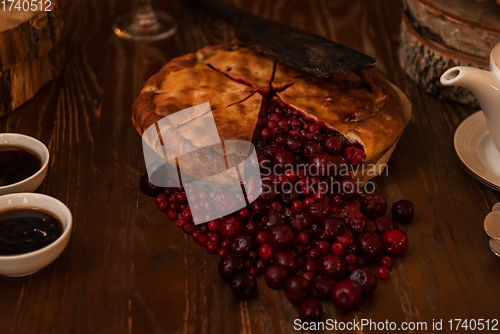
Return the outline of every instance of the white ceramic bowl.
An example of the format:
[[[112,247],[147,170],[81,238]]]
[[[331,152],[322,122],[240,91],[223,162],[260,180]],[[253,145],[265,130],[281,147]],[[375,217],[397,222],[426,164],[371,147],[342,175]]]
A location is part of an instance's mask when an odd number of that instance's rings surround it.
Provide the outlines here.
[[[38,250],[27,253],[16,255],[0,255],[0,274],[13,277],[24,276],[31,274],[46,266],[55,260],[62,252],[66,246],[70,238],[72,227],[72,216],[70,211],[65,204],[54,198],[46,195],[35,193],[17,193],[0,196],[0,212],[17,208],[32,209],[39,208],[46,212],[51,213],[62,222],[63,227],[63,231],[62,235],[50,244]]]
[[[33,175],[23,180],[16,183],[4,186],[0,186],[0,195],[21,192],[32,192],[38,188],[44,179],[47,173],[48,164],[50,155],[48,149],[42,142],[32,137],[26,135],[14,133],[0,133],[0,145],[3,146],[9,145],[10,146],[16,146],[25,148],[37,154],[42,159],[42,167]]]

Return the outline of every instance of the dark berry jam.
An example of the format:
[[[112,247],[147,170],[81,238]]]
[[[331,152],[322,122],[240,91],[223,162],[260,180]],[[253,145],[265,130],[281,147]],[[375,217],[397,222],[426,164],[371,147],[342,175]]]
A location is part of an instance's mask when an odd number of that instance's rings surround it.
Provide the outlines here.
[[[16,183],[25,179],[35,174],[42,167],[42,162],[39,156],[32,152],[26,149],[21,147],[2,145],[0,148],[0,186],[4,186]]]
[[[15,255],[22,254],[34,251],[44,247],[55,241],[62,234],[63,230],[62,223],[56,218],[52,214],[34,209],[15,209],[6,211],[0,213],[0,255]]]

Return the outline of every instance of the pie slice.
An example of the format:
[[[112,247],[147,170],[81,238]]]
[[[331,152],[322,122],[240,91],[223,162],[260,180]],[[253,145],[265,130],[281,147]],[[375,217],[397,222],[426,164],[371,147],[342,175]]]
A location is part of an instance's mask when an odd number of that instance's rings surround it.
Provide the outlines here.
[[[253,142],[261,154],[271,160],[273,165],[284,163],[311,165],[320,165],[319,170],[335,161],[342,161],[354,167],[374,163],[396,143],[403,131],[408,119],[402,107],[400,96],[388,82],[372,69],[355,73],[348,73],[325,79],[301,72],[260,55],[235,41],[223,45],[206,47],[195,53],[173,59],[147,82],[133,107],[133,123],[141,136],[147,128],[164,117],[192,106],[209,102],[221,140],[238,139]],[[194,177],[203,178],[207,172],[201,162],[192,166],[190,172]],[[191,147],[203,147],[203,141],[186,138],[177,138],[190,143]],[[169,126],[179,128],[184,124],[170,124]],[[173,142],[168,144],[173,148],[180,143]],[[284,150],[291,154],[275,154]]]

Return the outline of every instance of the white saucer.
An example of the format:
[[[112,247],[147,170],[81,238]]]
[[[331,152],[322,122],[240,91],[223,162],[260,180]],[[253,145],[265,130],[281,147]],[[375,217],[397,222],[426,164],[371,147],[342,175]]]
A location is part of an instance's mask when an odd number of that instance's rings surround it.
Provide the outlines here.
[[[496,149],[491,139],[484,116],[482,111],[478,111],[463,121],[456,130],[454,137],[454,144],[456,154],[463,166],[472,176],[486,185],[500,192],[500,154]]]

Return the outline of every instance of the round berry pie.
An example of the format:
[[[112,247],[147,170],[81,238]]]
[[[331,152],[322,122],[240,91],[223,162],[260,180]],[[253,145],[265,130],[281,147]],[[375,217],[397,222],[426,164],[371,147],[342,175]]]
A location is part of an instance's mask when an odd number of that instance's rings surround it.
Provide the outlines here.
[[[408,237],[398,229],[400,223],[409,224],[414,216],[414,204],[407,200],[398,201],[391,208],[393,219],[385,217],[389,204],[380,194],[361,190],[355,185],[376,175],[369,165],[381,166],[387,162],[410,116],[409,101],[373,69],[323,79],[299,71],[262,56],[237,42],[203,48],[196,53],[173,59],[147,82],[133,107],[133,123],[147,145],[158,150],[158,143],[170,154],[181,159],[188,153],[196,152],[194,163],[184,166],[189,175],[201,178],[212,175],[210,166],[236,165],[231,154],[246,156],[245,149],[228,154],[228,146],[224,146],[224,152],[210,150],[207,128],[215,123],[220,139],[228,142],[238,140],[254,143],[263,191],[252,201],[245,186],[248,203],[224,183],[215,188],[208,184],[198,185],[191,183],[159,185],[146,173],[141,179],[140,186],[145,195],[154,197],[157,208],[210,254],[217,254],[220,259],[218,270],[221,277],[228,282],[232,293],[239,299],[250,299],[257,291],[257,277],[263,276],[266,284],[273,290],[283,289],[286,298],[299,309],[300,319],[310,322],[320,321],[323,311],[321,300],[332,300],[338,307],[347,310],[357,307],[363,298],[371,296],[377,287],[377,278],[388,279],[393,258],[401,256],[408,250]],[[211,108],[193,108],[193,112],[185,113],[185,109],[207,103]],[[229,213],[213,216],[214,209],[219,213],[230,207]],[[379,265],[376,273],[367,266]],[[236,200],[244,204],[236,208]]]
[[[356,175],[359,168],[381,162],[386,163],[404,129],[409,117],[409,110],[404,110],[402,100],[407,98],[373,69],[339,75],[325,79],[299,71],[263,56],[234,41],[223,45],[205,47],[196,52],[173,59],[148,81],[134,104],[132,119],[138,133],[142,135],[146,129],[165,117],[184,109],[204,103],[209,102],[218,132],[221,140],[240,140],[251,141],[258,148],[272,146],[275,151],[282,148],[299,158],[294,160],[289,154],[281,154],[281,162],[297,162],[302,159],[309,164],[318,165],[319,172],[324,172],[324,165],[346,162],[354,169],[355,177],[367,179],[381,172]],[[190,131],[183,131],[183,136],[171,144],[170,150],[178,156],[183,155],[183,148],[203,147],[203,138],[199,136],[189,136]],[[204,117],[191,122],[192,133],[196,133],[195,128],[204,126]],[[204,169],[193,166],[192,174],[203,179]],[[180,127],[191,120],[183,120],[182,124],[170,124],[171,128]],[[224,163],[224,158],[217,159],[212,159],[211,164]]]

